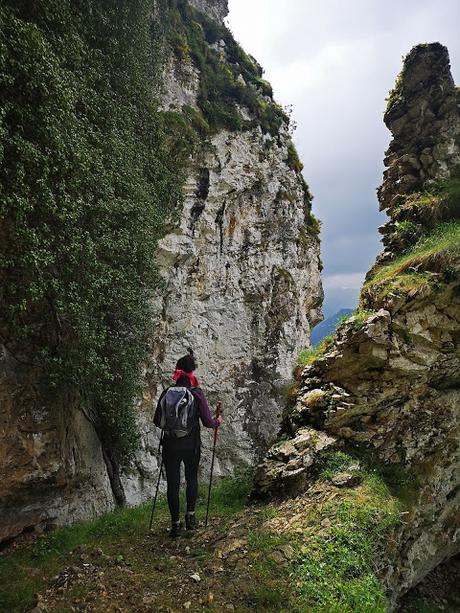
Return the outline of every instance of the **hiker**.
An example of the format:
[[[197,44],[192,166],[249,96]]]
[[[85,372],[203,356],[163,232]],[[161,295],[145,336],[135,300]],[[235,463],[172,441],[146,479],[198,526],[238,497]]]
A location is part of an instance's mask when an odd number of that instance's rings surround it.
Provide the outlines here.
[[[194,373],[197,367],[193,351],[189,349],[189,353],[177,361],[173,377],[174,385],[163,391],[158,402],[154,420],[155,425],[163,430],[162,455],[167,481],[167,497],[172,523],[170,535],[173,539],[181,535],[179,498],[180,478],[180,467],[183,461],[185,468],[186,492],[187,509],[185,516],[185,525],[187,530],[194,530],[197,526],[195,511],[198,489],[198,470],[201,451],[200,420],[206,428],[218,428],[222,421],[222,416],[212,417],[206,398]]]

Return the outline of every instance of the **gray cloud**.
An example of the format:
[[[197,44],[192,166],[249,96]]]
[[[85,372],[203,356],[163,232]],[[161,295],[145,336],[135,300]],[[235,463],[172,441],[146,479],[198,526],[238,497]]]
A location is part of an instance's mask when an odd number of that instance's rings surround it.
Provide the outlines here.
[[[460,3],[455,0],[332,0],[257,0],[230,0],[229,24],[236,37],[262,64],[280,102],[293,105],[293,115],[298,127],[295,140],[305,167],[304,173],[314,195],[314,212],[322,221],[322,248],[326,286],[326,311],[356,300],[357,290],[347,289],[343,291],[344,304],[340,304],[340,287],[328,288],[327,278],[332,275],[337,283],[337,276],[363,272],[368,269],[380,248],[377,227],[383,223],[384,216],[379,214],[375,191],[381,180],[383,168],[382,162],[390,137],[382,121],[386,98],[401,67],[401,58],[417,43],[439,41],[449,48],[455,78],[460,84],[460,38],[457,33],[460,20]]]

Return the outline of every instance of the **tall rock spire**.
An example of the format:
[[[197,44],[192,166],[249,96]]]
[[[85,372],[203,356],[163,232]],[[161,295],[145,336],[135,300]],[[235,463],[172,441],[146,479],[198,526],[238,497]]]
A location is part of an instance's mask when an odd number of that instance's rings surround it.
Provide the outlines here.
[[[390,99],[384,121],[394,136],[385,160],[387,168],[379,195],[381,209],[387,210],[390,219],[383,229],[385,250],[369,274],[361,295],[362,310],[339,327],[334,337],[308,363],[299,377],[297,403],[287,414],[283,428],[285,438],[271,448],[257,473],[255,495],[268,496],[277,493],[309,496],[318,473],[333,448],[350,449],[354,459],[372,458],[372,467],[384,466],[391,479],[398,473],[406,475],[402,484],[407,501],[394,494],[405,507],[404,520],[387,541],[375,544],[386,551],[375,560],[381,582],[393,602],[441,562],[460,551],[460,321],[459,284],[460,258],[459,221],[460,214],[459,149],[460,123],[458,92],[452,79],[447,49],[437,43],[415,47],[407,57]]]

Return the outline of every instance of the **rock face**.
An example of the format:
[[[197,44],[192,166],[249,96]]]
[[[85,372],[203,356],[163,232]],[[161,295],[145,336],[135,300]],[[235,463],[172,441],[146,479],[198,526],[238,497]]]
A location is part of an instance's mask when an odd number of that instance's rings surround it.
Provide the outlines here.
[[[0,491],[0,541],[16,536],[25,530],[45,530],[55,525],[83,520],[113,508],[113,496],[99,440],[92,424],[79,407],[78,399],[69,395],[59,398],[50,398],[41,387],[42,375],[38,369],[19,364],[4,346],[1,353],[0,403],[0,466],[1,470]]]
[[[441,44],[416,46],[405,59],[404,66],[394,89],[390,94],[389,104],[383,120],[394,136],[383,162],[388,169],[384,172],[384,182],[378,191],[379,195],[380,209],[389,211],[390,219],[381,229],[385,250],[379,260],[379,264],[391,256],[392,252],[401,251],[408,245],[397,228],[398,221],[410,221],[419,227],[412,227],[412,238],[418,235],[424,221],[419,211],[415,211],[415,216],[406,215],[398,210],[406,194],[418,191],[431,181],[449,178],[453,169],[460,165],[460,148],[459,94],[451,75],[448,52]]]
[[[228,7],[228,0],[190,0],[190,4],[210,17],[218,22],[222,22],[229,12]]]
[[[323,449],[348,446],[369,451],[380,462],[408,472],[412,480],[411,499],[403,526],[388,549],[384,581],[393,600],[424,577],[431,569],[460,550],[460,309],[458,275],[460,264],[458,249],[451,251],[447,265],[440,264],[446,256],[441,250],[437,258],[416,261],[416,273],[431,280],[412,287],[399,284],[405,272],[372,287],[372,280],[382,271],[381,262],[391,263],[391,252],[397,242],[386,240],[387,251],[369,275],[361,300],[368,311],[350,319],[340,327],[332,343],[322,356],[303,370],[296,405],[285,421],[283,430],[290,438],[278,448],[272,448],[259,468],[255,493],[262,495],[279,493],[291,495],[305,490],[309,476],[317,467]],[[450,75],[447,50],[439,44],[416,47],[408,56],[397,89],[397,97],[391,102],[385,119],[394,136],[386,161],[385,181],[379,193],[381,207],[390,211],[390,224],[397,229],[401,205],[408,207],[417,198],[414,190],[429,189],[432,180],[449,179],[457,173],[460,118],[457,94]],[[460,202],[457,196],[450,208],[432,208],[441,221],[458,218]],[[432,223],[413,213],[423,231],[429,232]],[[298,447],[307,430],[309,439],[307,447]]]
[[[134,503],[149,497],[158,472],[157,458],[158,440],[152,421],[153,409],[162,387],[169,384],[174,362],[192,345],[199,361],[199,376],[211,402],[221,398],[225,409],[225,424],[219,442],[217,472],[227,473],[254,461],[278,430],[282,388],[290,376],[291,366],[298,351],[309,343],[310,327],[320,319],[321,295],[319,245],[316,229],[308,227],[309,195],[298,169],[289,161],[293,147],[286,122],[272,133],[262,130],[256,117],[241,104],[238,112],[251,126],[239,131],[214,129],[202,139],[187,167],[183,206],[177,222],[159,244],[158,259],[165,285],[156,298],[156,317],[152,324],[152,365],[146,374],[143,398],[139,398],[139,420],[142,433],[142,447],[132,464],[123,471],[122,480],[128,502]],[[2,346],[0,390],[0,464],[1,468],[0,541],[18,535],[21,531],[90,518],[115,506],[109,477],[110,461],[104,455],[90,416],[85,415],[77,396],[53,398],[41,388],[43,375],[39,368],[14,360],[10,352]],[[197,111],[201,77],[200,70],[187,54],[180,58],[171,52],[165,64],[161,107],[176,116],[186,107]],[[228,11],[226,0],[194,0],[190,3],[220,24]],[[227,62],[223,42],[217,42],[222,63]],[[260,107],[274,104],[270,96],[264,94]],[[204,448],[209,447],[209,437],[203,435]],[[263,96],[251,89],[251,95]]]
[[[159,242],[158,259],[165,284],[157,303],[158,318],[154,323],[154,367],[148,378],[142,410],[143,448],[134,467],[125,471],[124,485],[131,503],[149,495],[156,476],[157,463],[152,451],[157,449],[157,432],[152,423],[152,409],[163,387],[169,385],[176,360],[190,347],[194,348],[199,364],[198,375],[211,403],[221,399],[225,413],[225,424],[220,435],[216,468],[218,474],[230,474],[237,467],[254,462],[272,441],[278,429],[283,402],[282,391],[290,379],[293,365],[300,350],[309,344],[310,329],[319,320],[322,295],[318,236],[306,226],[305,186],[298,171],[291,168],[288,162],[292,140],[285,124],[275,136],[265,132],[257,125],[251,129],[234,132],[222,129],[202,143],[191,162],[185,185],[185,198],[179,225]],[[171,58],[167,65],[162,99],[165,110],[179,112],[186,106],[198,109],[199,72],[193,64]],[[211,441],[211,434],[203,433],[205,456]],[[239,109],[248,120],[253,119],[248,110]],[[209,465],[206,456],[201,466]]]

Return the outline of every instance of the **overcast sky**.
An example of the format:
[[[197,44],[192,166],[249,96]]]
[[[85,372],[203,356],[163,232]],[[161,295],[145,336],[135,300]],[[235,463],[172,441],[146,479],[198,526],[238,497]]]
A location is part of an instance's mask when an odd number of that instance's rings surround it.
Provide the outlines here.
[[[293,115],[297,125],[295,141],[305,166],[304,175],[314,195],[314,212],[322,221],[322,254],[325,267],[323,278],[326,294],[324,309],[326,316],[342,307],[354,307],[362,279],[380,249],[378,229],[385,217],[379,213],[375,190],[382,180],[383,156],[391,137],[382,120],[386,98],[401,68],[401,59],[415,44],[439,41],[449,48],[454,77],[460,85],[460,0],[229,0],[230,14],[227,21],[236,38],[265,68],[265,76],[274,85],[275,98],[284,105],[293,105]]]

